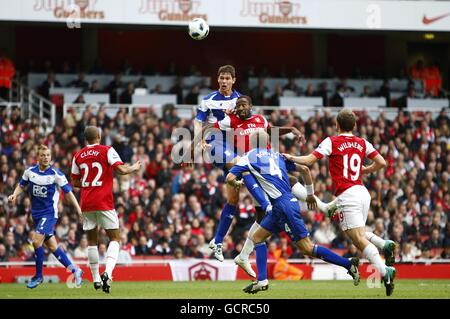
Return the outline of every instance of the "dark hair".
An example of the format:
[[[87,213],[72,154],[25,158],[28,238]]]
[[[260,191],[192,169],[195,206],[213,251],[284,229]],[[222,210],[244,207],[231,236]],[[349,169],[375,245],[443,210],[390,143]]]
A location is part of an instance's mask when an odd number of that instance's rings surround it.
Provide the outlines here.
[[[354,113],[349,109],[345,108],[340,111],[339,112],[336,119],[338,123],[341,130],[347,132],[349,132],[353,130],[355,126],[356,122],[356,117]]]
[[[236,73],[235,68],[231,65],[225,65],[220,67],[219,67],[217,75],[220,76],[221,73],[230,73],[233,79],[234,78],[236,77]]]
[[[236,103],[237,106],[238,102],[238,101],[242,99],[246,99],[250,105],[253,105],[251,97],[246,95],[241,95],[241,96],[237,98]]]

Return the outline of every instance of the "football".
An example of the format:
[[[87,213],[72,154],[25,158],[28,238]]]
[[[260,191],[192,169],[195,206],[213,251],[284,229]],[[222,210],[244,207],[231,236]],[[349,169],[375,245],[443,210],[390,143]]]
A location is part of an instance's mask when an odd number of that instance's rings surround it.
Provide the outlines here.
[[[196,18],[192,20],[191,20],[189,24],[189,34],[193,39],[197,40],[201,40],[207,37],[207,36],[209,32],[209,26],[205,20],[201,18]]]

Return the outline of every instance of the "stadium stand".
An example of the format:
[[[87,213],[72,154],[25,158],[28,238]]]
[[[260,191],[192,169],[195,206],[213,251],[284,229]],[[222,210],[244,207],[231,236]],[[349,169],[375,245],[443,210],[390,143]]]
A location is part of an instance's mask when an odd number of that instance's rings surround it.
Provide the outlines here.
[[[98,125],[103,129],[103,144],[114,146],[125,162],[140,160],[144,163],[142,171],[131,179],[119,177],[115,179],[114,192],[123,238],[124,264],[128,255],[132,258],[151,256],[172,258],[176,251],[178,256],[203,258],[210,258],[207,244],[213,235],[224,201],[223,173],[207,165],[192,170],[173,163],[170,156],[174,143],[171,137],[173,128],[186,127],[192,131],[192,105],[188,112],[171,104],[163,105],[158,115],[153,107],[129,108],[124,104],[120,109],[104,104],[98,108],[84,104],[79,114],[72,108],[68,108],[61,121],[52,128],[44,125],[36,118],[24,119],[18,107],[2,108],[0,119],[1,156],[0,161],[0,261],[33,261],[31,241],[32,234],[29,214],[31,201],[24,196],[16,207],[6,203],[6,196],[12,192],[24,169],[33,164],[37,145],[44,143],[51,148],[55,165],[68,175],[73,154],[83,145],[82,133],[86,125]],[[364,179],[372,195],[372,203],[367,226],[381,237],[393,239],[401,244],[397,252],[397,260],[413,260],[419,258],[447,258],[450,247],[450,174],[450,119],[447,111],[427,111],[425,106],[419,112],[400,111],[388,119],[384,113],[363,111],[358,112],[358,133],[370,140],[386,159],[389,165],[386,170]],[[302,129],[308,141],[303,145],[295,145],[288,136],[282,139],[281,151],[304,154],[312,151],[323,138],[334,133],[334,121],[329,110],[320,108],[311,113],[274,107],[268,112],[264,111],[273,126],[291,125]],[[322,214],[304,210],[304,218],[313,238],[343,254],[353,254],[353,250],[336,225]],[[84,236],[75,212],[61,201],[58,208],[61,216],[56,232],[58,239],[73,257],[83,251]],[[255,212],[251,198],[243,191],[238,216],[229,235],[224,242],[225,258],[232,258],[239,252]],[[326,202],[332,199],[331,179],[325,165],[320,163],[311,168],[318,196]],[[288,241],[289,248],[284,255],[289,258],[304,258],[284,236],[273,236],[272,241],[280,247],[282,241]],[[39,84],[43,78],[30,75],[29,85]],[[363,88],[366,82],[362,86],[348,80],[347,85]],[[174,77],[163,86],[168,89],[175,81]],[[74,79],[75,75],[61,81],[65,84]],[[94,79],[87,75],[89,81],[102,79],[97,74]],[[100,81],[104,84],[111,80],[111,76]],[[101,241],[107,238],[103,232]]]

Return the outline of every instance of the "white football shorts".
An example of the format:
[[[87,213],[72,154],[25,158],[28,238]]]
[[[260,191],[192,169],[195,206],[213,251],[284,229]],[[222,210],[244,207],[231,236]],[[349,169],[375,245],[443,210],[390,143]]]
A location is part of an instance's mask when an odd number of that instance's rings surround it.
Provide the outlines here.
[[[91,230],[98,226],[106,230],[113,229],[119,229],[119,223],[118,216],[115,210],[108,210],[106,211],[99,211],[83,212],[83,230],[86,231]]]
[[[337,211],[339,219],[339,222],[343,231],[350,229],[361,227],[365,227],[366,221],[368,216],[368,212],[370,208],[371,198],[369,193],[366,187],[360,185],[356,185],[349,188],[339,195],[336,202],[338,210]]]

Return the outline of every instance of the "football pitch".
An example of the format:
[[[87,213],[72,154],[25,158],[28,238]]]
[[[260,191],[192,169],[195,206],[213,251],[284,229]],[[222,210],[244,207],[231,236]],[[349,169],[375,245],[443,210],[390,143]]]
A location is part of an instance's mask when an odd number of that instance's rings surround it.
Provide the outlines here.
[[[386,298],[384,286],[368,288],[366,281],[362,280],[359,286],[355,287],[351,281],[279,281],[271,280],[269,290],[252,295],[246,294],[241,289],[251,282],[249,281],[215,282],[198,281],[193,282],[152,281],[148,282],[113,282],[110,294],[106,294],[100,290],[95,291],[91,282],[85,282],[81,288],[69,288],[66,284],[45,283],[34,289],[27,289],[25,284],[0,284],[0,299],[19,299],[28,298],[37,299],[41,298],[50,299],[112,299],[116,298],[133,299],[246,299],[333,299],[337,298],[344,299],[354,299],[358,298],[369,299],[450,299],[450,280],[397,280],[393,296]]]

